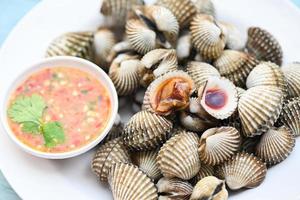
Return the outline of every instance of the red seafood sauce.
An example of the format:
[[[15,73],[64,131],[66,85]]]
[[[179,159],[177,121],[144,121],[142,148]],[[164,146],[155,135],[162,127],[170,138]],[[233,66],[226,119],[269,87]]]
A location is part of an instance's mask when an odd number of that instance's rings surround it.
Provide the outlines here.
[[[9,126],[17,138],[23,143],[36,150],[44,152],[55,153],[68,152],[79,148],[93,141],[100,135],[107,124],[111,115],[112,108],[110,96],[107,89],[95,76],[91,74],[76,68],[66,67],[55,67],[41,70],[32,74],[12,93],[10,101],[11,103],[20,96],[29,96],[33,94],[38,94],[43,98],[47,106],[43,114],[43,121],[59,121],[62,125],[65,136],[65,142],[54,147],[46,147],[43,136],[22,132],[20,124],[14,122],[8,118]]]

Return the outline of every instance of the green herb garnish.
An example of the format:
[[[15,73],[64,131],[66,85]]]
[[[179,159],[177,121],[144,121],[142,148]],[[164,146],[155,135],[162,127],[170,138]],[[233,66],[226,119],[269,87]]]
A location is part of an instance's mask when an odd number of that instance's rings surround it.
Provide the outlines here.
[[[65,137],[63,128],[60,122],[48,122],[44,123],[42,120],[44,110],[47,108],[46,104],[43,98],[36,94],[31,95],[33,96],[22,96],[16,99],[11,105],[8,110],[8,115],[11,120],[21,125],[23,131],[27,133],[36,134],[42,134],[45,142],[45,146],[49,147],[53,147],[64,142],[65,141]]]

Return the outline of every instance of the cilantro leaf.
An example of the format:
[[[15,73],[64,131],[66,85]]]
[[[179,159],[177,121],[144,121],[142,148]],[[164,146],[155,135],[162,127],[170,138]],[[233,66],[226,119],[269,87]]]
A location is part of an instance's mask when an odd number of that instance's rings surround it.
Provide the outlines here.
[[[65,137],[63,128],[60,122],[56,122],[57,121],[53,122],[49,122],[42,125],[42,130],[45,142],[45,146],[49,147],[53,147],[64,142],[65,141]]]
[[[27,132],[25,133],[40,134],[40,124],[39,124],[32,122],[23,122],[22,125],[22,131]]]
[[[46,104],[42,97],[36,94],[31,95],[33,96],[22,96],[16,99],[12,104],[8,110],[8,115],[14,122],[21,123],[27,122],[40,123],[43,113],[44,109],[46,108]]]

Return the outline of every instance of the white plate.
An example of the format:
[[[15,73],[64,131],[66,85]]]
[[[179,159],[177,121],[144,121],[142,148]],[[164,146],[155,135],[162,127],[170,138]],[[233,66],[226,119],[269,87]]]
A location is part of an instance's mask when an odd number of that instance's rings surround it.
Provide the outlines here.
[[[113,199],[108,189],[99,183],[93,175],[90,169],[90,163],[93,153],[92,151],[75,158],[57,161],[40,159],[23,152],[15,145],[1,129],[0,138],[0,159],[1,169],[12,186],[21,197],[26,200],[58,200],[62,199],[85,200],[108,200]],[[47,44],[56,36],[64,32],[91,29],[96,29],[103,19],[99,14],[100,0],[45,0],[40,3],[20,22],[7,39],[0,53],[0,63],[1,69],[0,78],[1,102],[3,97],[3,92],[10,84],[19,71],[29,64],[43,57]],[[300,23],[299,25],[300,13],[288,0],[214,0],[219,18],[237,24],[244,30],[251,25],[256,25],[264,27],[276,36],[283,47],[285,62],[300,60],[299,48]],[[252,199],[259,200],[279,200],[286,199],[291,200],[300,199],[299,183],[300,177],[300,144],[298,144],[290,156],[282,163],[268,170],[267,176],[262,185],[257,188],[233,195],[230,199],[235,200],[248,200]]]

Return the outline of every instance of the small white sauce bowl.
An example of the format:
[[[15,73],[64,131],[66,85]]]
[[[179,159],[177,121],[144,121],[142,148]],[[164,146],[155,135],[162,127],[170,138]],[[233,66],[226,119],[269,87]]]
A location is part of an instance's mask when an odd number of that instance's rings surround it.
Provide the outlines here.
[[[93,63],[89,61],[80,58],[68,56],[57,56],[59,57],[46,58],[34,64],[27,67],[25,71],[21,73],[9,88],[5,95],[4,103],[2,107],[2,112],[1,116],[3,125],[7,134],[20,148],[26,152],[38,157],[50,159],[63,159],[73,157],[84,153],[94,147],[102,141],[108,133],[112,127],[118,111],[118,98],[116,90],[112,82],[106,73],[99,67]],[[12,131],[8,124],[7,111],[9,104],[10,95],[14,92],[17,87],[21,84],[33,73],[40,70],[52,67],[66,67],[77,68],[94,75],[107,89],[109,93],[111,101],[111,114],[107,124],[105,128],[96,139],[89,143],[77,149],[71,151],[58,153],[51,153],[39,151],[32,148],[26,145],[19,140]]]

